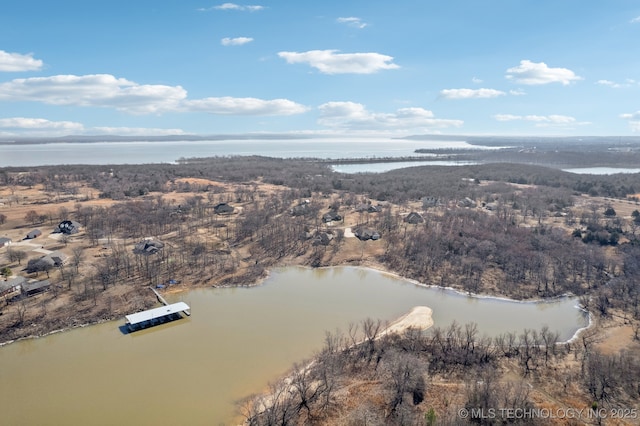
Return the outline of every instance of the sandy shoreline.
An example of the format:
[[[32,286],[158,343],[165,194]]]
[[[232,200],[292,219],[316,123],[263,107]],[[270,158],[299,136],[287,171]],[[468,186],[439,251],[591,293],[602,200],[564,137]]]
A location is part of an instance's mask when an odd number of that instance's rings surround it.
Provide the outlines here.
[[[416,306],[407,313],[392,322],[382,331],[381,336],[395,333],[400,334],[410,328],[414,328],[423,331],[433,326],[434,322],[432,316],[432,309],[425,306]]]

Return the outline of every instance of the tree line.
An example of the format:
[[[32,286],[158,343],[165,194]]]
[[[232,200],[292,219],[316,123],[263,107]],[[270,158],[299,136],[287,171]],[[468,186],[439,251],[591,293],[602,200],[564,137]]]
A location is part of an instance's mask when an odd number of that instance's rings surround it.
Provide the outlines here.
[[[348,174],[333,172],[327,162],[311,159],[284,159],[254,156],[229,156],[198,159],[186,159],[178,164],[110,165],[95,166],[77,165],[31,167],[26,174],[23,168],[4,168],[0,170],[0,183],[8,186],[43,184],[53,192],[74,194],[78,189],[73,182],[85,181],[105,198],[120,199],[143,196],[152,192],[166,192],[177,189],[209,191],[215,188],[211,185],[178,183],[179,178],[202,178],[222,182],[248,182],[260,179],[272,184],[319,193],[329,193],[341,191],[367,195],[372,198],[396,203],[419,199],[426,195],[452,200],[472,196],[474,192],[474,181],[498,181],[522,184],[539,185],[594,195],[623,198],[640,192],[640,174],[590,175],[579,175],[545,167],[526,164],[493,163],[460,167],[434,166],[417,166],[378,174],[372,173]]]

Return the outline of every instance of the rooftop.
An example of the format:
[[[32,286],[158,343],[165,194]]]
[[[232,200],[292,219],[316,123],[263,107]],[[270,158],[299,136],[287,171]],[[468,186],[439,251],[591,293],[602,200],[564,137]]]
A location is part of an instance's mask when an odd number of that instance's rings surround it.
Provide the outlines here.
[[[190,308],[186,303],[182,302],[178,302],[170,305],[160,307],[147,310],[142,312],[126,315],[126,323],[132,325],[138,324],[143,322],[148,321],[166,316],[176,313],[178,313],[189,310]]]

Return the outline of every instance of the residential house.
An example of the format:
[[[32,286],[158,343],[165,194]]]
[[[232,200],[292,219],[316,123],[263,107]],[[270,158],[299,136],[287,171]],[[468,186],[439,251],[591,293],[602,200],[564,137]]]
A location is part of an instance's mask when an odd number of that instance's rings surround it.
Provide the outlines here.
[[[81,224],[77,222],[68,220],[64,220],[58,225],[57,230],[56,232],[61,233],[68,235],[75,234],[79,232],[81,228]]]
[[[302,216],[306,214],[310,211],[310,202],[309,200],[305,200],[292,208],[290,212],[292,216]]]
[[[52,284],[47,280],[43,280],[41,281],[28,282],[22,285],[22,293],[27,296],[30,296],[41,293],[48,290]]]
[[[53,261],[55,266],[61,266],[67,263],[69,258],[66,254],[59,251],[56,251],[51,253],[44,257],[50,257]]]
[[[483,207],[484,206],[486,210],[493,211],[497,210],[498,206],[498,204],[494,202],[490,202],[492,203],[483,203]]]
[[[354,235],[359,239],[363,241],[372,240],[377,240],[381,238],[381,234],[377,231],[369,228],[359,228],[354,231]]]
[[[327,213],[323,215],[322,219],[324,223],[326,223],[334,221],[340,221],[342,220],[342,216],[338,214],[338,212],[337,211],[332,209]]]
[[[424,223],[424,218],[419,213],[415,212],[412,212],[404,218],[404,222],[412,224],[415,224]]]
[[[214,208],[214,212],[219,215],[226,215],[231,214],[235,211],[234,207],[226,203],[218,203]]]
[[[434,207],[440,205],[438,198],[431,196],[426,196],[421,199],[423,208],[427,208]]]
[[[368,203],[361,203],[363,204],[359,204],[355,207],[355,211],[361,213],[367,212],[370,213],[378,213],[382,211],[382,207],[379,205],[375,205]]]
[[[18,294],[21,290],[22,286],[27,282],[26,278],[21,276],[17,276],[6,281],[0,281],[0,297],[6,296],[9,297],[13,295]]]
[[[148,239],[137,243],[134,247],[133,252],[136,254],[148,255],[152,255],[157,253],[164,247],[164,243],[156,240]]]
[[[31,231],[26,235],[26,239],[34,239],[42,235],[42,233],[39,229],[35,229]]]
[[[313,239],[313,243],[311,243],[315,246],[318,245],[322,245],[326,246],[330,244],[334,237],[335,236],[331,233],[325,232],[318,232]]]
[[[458,204],[459,207],[466,207],[464,208],[476,207],[476,202],[468,197],[465,197],[465,198],[459,201]]]
[[[26,267],[27,272],[31,273],[43,271],[47,271],[51,269],[56,266],[56,262],[48,254],[37,259],[30,259]]]
[[[30,259],[26,267],[27,272],[32,273],[34,272],[47,271],[55,267],[59,267],[67,263],[69,256],[59,251],[56,251],[36,259]]]

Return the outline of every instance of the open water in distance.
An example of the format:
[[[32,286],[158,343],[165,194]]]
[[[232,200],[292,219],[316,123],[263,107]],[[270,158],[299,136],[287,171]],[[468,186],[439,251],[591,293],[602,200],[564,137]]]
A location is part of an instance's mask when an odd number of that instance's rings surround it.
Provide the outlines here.
[[[193,308],[191,317],[130,334],[120,332],[124,319],[78,329],[37,339],[20,341],[0,348],[0,400],[2,404],[2,425],[108,425],[125,424],[148,425],[207,425],[237,422],[234,400],[265,390],[268,382],[282,375],[295,362],[301,362],[321,347],[325,333],[339,328],[346,331],[350,322],[358,322],[368,317],[390,322],[419,304],[432,307],[435,326],[447,327],[454,320],[461,324],[476,322],[481,333],[492,335],[548,325],[566,340],[589,322],[584,313],[576,308],[576,298],[566,298],[544,303],[521,303],[499,299],[470,297],[448,290],[424,287],[372,270],[349,267],[310,269],[292,267],[274,271],[264,284],[253,288],[197,289],[174,296],[173,301],[183,300]]]
[[[172,163],[181,158],[239,155],[243,156],[256,155],[283,158],[368,158],[416,156],[415,150],[420,148],[443,149],[447,148],[472,149],[497,149],[493,147],[486,147],[471,145],[463,141],[420,141],[385,139],[317,139],[278,140],[189,141],[163,142],[114,142],[7,145],[0,144],[0,167],[75,164],[123,164]]]
[[[589,167],[585,168],[573,168],[563,169],[563,171],[578,174],[606,175],[616,174],[621,173],[631,174],[636,173],[640,173],[640,168],[627,168],[605,167]]]
[[[453,166],[474,165],[480,163],[469,161],[459,161],[437,160],[431,161],[408,161],[386,162],[368,163],[346,164],[337,164],[331,166],[333,171],[348,174],[367,173],[383,173],[392,170],[411,167],[424,166]]]

